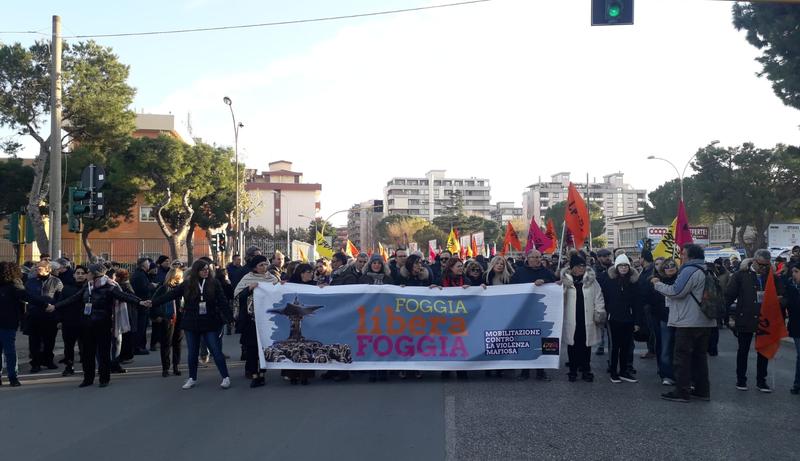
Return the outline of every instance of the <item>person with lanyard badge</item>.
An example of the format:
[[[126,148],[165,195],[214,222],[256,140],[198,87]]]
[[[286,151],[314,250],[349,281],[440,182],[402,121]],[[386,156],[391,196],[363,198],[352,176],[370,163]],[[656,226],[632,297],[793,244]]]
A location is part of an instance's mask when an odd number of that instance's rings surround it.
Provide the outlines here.
[[[769,250],[761,249],[756,251],[753,258],[742,261],[740,269],[732,275],[725,289],[725,298],[726,306],[736,302],[736,310],[730,321],[730,326],[738,340],[737,363],[736,371],[737,375],[736,389],[744,391],[748,390],[747,383],[747,365],[749,352],[758,327],[761,305],[763,301],[767,278],[770,273],[771,255]],[[772,392],[766,381],[768,365],[768,359],[757,351],[757,390],[766,393]],[[784,285],[778,277],[774,276],[776,290],[780,300],[784,290]]]
[[[84,305],[81,322],[81,338],[83,345],[81,355],[84,378],[79,387],[87,387],[93,384],[95,376],[95,359],[97,362],[100,381],[100,387],[105,387],[110,383],[112,330],[114,329],[114,314],[116,305],[120,302],[128,303],[132,306],[149,307],[149,303],[123,291],[118,284],[105,275],[106,269],[104,265],[95,263],[88,267],[88,282],[80,291],[56,304],[55,309],[63,308],[83,298]]]
[[[199,260],[192,265],[189,275],[186,280],[170,292],[151,300],[151,305],[159,305],[183,297],[184,311],[180,326],[184,331],[187,340],[189,376],[182,389],[190,389],[196,386],[198,378],[197,374],[200,339],[204,338],[209,348],[219,372],[223,379],[220,385],[223,389],[228,389],[231,383],[225,359],[221,349],[221,338],[222,326],[233,321],[230,308],[220,283],[210,275],[210,266],[207,261]]]

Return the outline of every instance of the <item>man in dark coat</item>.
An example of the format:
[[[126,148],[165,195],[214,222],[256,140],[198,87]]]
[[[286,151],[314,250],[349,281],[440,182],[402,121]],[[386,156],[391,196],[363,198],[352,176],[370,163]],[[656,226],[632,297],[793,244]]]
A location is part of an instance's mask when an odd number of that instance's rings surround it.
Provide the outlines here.
[[[537,287],[547,283],[555,283],[557,279],[553,272],[543,266],[541,253],[535,249],[531,249],[526,254],[526,259],[524,265],[518,267],[511,279],[510,284],[534,283]],[[543,369],[536,369],[536,377],[538,380],[549,381],[550,379]],[[530,369],[523,369],[517,379],[528,379],[530,376]]]
[[[134,290],[134,294],[141,299],[150,299],[155,287],[151,282],[148,274],[150,267],[152,261],[148,258],[140,258],[137,262],[137,266],[131,278],[131,285]],[[134,309],[136,314],[135,322],[131,325],[134,336],[134,355],[148,355],[147,341],[146,332],[149,318],[147,308],[142,306],[137,305]]]
[[[37,265],[31,276],[25,282],[25,288],[30,296],[38,301],[29,302],[26,317],[27,326],[26,331],[29,336],[29,343],[31,359],[32,373],[40,372],[42,366],[52,370],[58,368],[53,362],[54,357],[53,353],[58,329],[58,320],[56,314],[42,301],[46,299],[49,304],[54,304],[59,299],[63,286],[62,282],[56,277],[51,274],[52,267],[50,261],[42,260]]]
[[[733,329],[738,339],[737,364],[737,389],[747,391],[747,364],[750,347],[758,327],[761,306],[767,281],[769,275],[771,255],[769,250],[762,249],[755,252],[754,258],[742,261],[740,269],[732,275],[725,289],[725,298],[727,306],[737,301],[736,310],[732,320]],[[766,382],[768,363],[768,359],[757,352],[757,388],[762,392],[768,393],[772,391]],[[782,297],[784,293],[784,287],[782,282],[778,277],[773,275],[778,296]]]

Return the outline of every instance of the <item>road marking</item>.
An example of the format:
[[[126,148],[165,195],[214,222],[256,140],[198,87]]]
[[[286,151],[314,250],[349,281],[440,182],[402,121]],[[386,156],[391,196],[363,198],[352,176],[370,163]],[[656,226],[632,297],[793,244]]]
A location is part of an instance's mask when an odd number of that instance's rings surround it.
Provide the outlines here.
[[[455,405],[455,395],[445,395],[445,403],[444,414],[445,424],[445,460],[452,461],[457,459],[456,452],[456,428]]]

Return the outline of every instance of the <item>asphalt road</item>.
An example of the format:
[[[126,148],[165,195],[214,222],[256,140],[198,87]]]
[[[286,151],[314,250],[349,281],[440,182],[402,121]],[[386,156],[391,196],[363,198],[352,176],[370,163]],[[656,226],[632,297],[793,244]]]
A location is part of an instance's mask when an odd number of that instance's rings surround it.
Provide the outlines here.
[[[657,398],[667,389],[656,380],[654,360],[635,359],[640,383],[610,384],[597,356],[593,358],[598,381],[569,383],[563,370],[551,371],[553,382],[517,381],[513,378],[489,379],[476,371],[468,382],[438,380],[438,374],[428,374],[421,380],[402,381],[394,377],[385,383],[368,383],[363,373],[342,384],[316,379],[308,386],[292,386],[270,371],[266,388],[249,389],[240,361],[229,361],[234,385],[222,391],[214,364],[200,372],[200,384],[189,392],[179,389],[186,376],[161,378],[157,353],[137,357],[126,375],[112,375],[111,387],[77,389],[81,377],[63,378],[54,372],[29,375],[27,363],[21,366],[23,388],[0,387],[0,448],[4,460],[103,460],[246,459],[253,456],[270,460],[312,460],[567,459],[798,459],[800,443],[796,428],[800,409],[800,397],[788,393],[794,374],[795,346],[786,343],[770,367],[770,382],[774,376],[774,394],[735,390],[735,343],[729,332],[723,332],[719,357],[711,357],[712,402],[670,403]],[[224,349],[238,359],[238,337],[227,336]],[[754,385],[755,360],[752,356],[750,380]]]

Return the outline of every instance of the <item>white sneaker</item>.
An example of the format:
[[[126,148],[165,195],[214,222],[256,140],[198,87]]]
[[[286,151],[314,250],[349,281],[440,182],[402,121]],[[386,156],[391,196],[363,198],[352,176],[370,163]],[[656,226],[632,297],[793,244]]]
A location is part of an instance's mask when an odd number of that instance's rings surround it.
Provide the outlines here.
[[[223,389],[227,389],[230,387],[231,383],[230,379],[229,377],[225,377],[222,381],[220,385]]]
[[[667,386],[671,386],[675,384],[676,383],[672,380],[668,378],[664,378],[662,381],[662,385]]]
[[[187,390],[192,388],[196,386],[197,380],[190,378],[188,378],[184,385],[183,384],[182,389]]]

